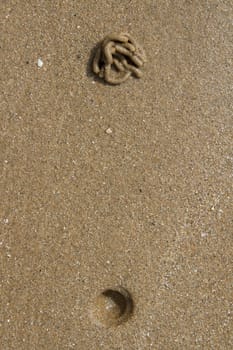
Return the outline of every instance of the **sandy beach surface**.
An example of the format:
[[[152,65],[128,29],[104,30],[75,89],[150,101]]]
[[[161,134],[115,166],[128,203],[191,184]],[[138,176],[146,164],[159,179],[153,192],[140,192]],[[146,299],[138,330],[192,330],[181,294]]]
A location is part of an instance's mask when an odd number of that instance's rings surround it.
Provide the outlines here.
[[[0,348],[4,350],[167,350],[233,350],[233,302],[232,295],[233,273],[233,96],[232,90],[233,73],[233,1],[133,0],[118,1],[108,0],[55,1],[41,0],[5,0],[0,2],[0,272]],[[101,83],[92,73],[90,65],[94,47],[103,37],[112,32],[130,32],[140,43],[148,56],[141,79],[130,78],[122,85],[114,86]],[[92,314],[105,312],[105,300],[99,296],[105,290],[121,286],[129,292],[133,302],[133,314],[121,324],[108,327],[96,321]]]

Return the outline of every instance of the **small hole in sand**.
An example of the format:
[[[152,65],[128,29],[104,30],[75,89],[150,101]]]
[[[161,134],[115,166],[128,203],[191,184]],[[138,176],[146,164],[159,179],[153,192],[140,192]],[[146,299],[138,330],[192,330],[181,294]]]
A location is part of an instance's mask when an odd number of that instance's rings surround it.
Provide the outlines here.
[[[91,317],[95,323],[101,326],[110,327],[119,325],[128,320],[132,314],[133,310],[133,301],[131,296],[127,290],[122,287],[118,287],[111,289],[106,289],[96,297],[92,305],[91,312]]]

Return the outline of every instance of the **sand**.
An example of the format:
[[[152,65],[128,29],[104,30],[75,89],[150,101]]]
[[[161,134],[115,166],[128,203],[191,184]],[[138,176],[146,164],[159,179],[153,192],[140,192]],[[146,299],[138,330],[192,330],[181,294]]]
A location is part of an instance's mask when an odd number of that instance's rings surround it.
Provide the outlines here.
[[[30,1],[9,0],[0,2],[0,89],[0,128],[1,199],[0,203],[1,321],[0,347],[4,350],[63,350],[67,349],[90,350],[153,350],[200,349],[229,350],[233,348],[232,316],[233,310],[232,290],[233,274],[233,187],[232,174],[233,160],[232,71],[233,33],[232,22],[233,8],[232,1],[164,1],[140,0],[125,1],[101,0],[61,1],[34,0]],[[116,86],[103,85],[91,72],[90,61],[95,46],[106,34],[127,30],[142,44],[148,58],[141,79],[130,78],[123,84]],[[118,326],[106,327],[99,325],[90,316],[90,310],[96,297],[105,289],[118,287],[127,288],[134,302],[133,316]]]

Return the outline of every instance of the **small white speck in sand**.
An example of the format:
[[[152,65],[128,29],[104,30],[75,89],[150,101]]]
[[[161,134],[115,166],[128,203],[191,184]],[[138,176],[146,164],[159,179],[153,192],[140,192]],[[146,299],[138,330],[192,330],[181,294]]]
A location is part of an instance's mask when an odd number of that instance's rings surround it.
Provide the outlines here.
[[[208,236],[208,233],[206,232],[202,232],[201,235],[202,238],[204,238]]]
[[[112,132],[113,132],[111,128],[108,128],[104,131],[108,134],[112,134]]]
[[[9,220],[10,219],[7,218],[3,219],[3,222],[6,224],[10,223],[9,222]]]
[[[38,58],[37,62],[37,66],[40,68],[42,68],[44,63],[43,62],[41,58]]]

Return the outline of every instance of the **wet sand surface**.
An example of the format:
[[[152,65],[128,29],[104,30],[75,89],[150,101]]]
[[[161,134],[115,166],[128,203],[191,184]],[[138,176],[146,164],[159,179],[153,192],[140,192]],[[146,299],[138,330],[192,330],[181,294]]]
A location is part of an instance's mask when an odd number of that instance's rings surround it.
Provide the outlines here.
[[[233,349],[232,315],[233,309],[232,291],[233,273],[233,164],[232,73],[233,31],[232,24],[233,8],[232,1],[143,1],[137,0],[116,2],[112,0],[64,1],[33,1],[9,0],[0,3],[0,128],[0,164],[1,169],[0,234],[1,288],[0,298],[1,348],[5,350],[51,350],[76,349],[80,350]],[[90,71],[90,58],[96,43],[109,32],[130,32],[145,49],[147,60],[141,79],[131,78],[119,86],[103,85]],[[121,286],[129,291],[134,304],[133,315],[119,326],[103,327],[90,316],[93,308],[104,307],[105,300],[96,306],[95,300],[104,289]],[[115,307],[115,315],[120,309]]]

